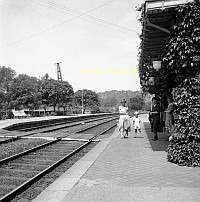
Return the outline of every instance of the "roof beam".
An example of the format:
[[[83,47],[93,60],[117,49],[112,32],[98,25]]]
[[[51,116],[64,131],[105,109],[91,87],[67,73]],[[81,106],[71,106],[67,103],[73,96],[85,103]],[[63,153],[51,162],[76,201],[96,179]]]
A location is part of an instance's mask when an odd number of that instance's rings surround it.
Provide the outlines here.
[[[170,31],[167,29],[154,24],[150,22],[150,21],[147,17],[146,20],[147,25],[148,25],[162,31],[166,33],[170,34]]]

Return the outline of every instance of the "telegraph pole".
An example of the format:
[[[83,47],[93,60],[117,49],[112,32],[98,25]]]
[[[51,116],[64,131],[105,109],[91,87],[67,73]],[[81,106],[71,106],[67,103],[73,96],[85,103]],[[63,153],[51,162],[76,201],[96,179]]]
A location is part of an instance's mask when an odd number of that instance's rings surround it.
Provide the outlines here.
[[[56,64],[57,74],[57,80],[62,82],[62,77],[60,65],[61,61],[60,63],[54,63]]]
[[[82,115],[84,111],[83,102],[83,88],[82,90]]]
[[[61,82],[62,84],[62,77],[60,65],[61,61],[60,63],[55,63],[57,72],[57,78],[58,82]],[[55,86],[55,90],[56,96],[55,100],[57,103],[58,97],[57,86]],[[56,110],[55,108],[54,110]]]

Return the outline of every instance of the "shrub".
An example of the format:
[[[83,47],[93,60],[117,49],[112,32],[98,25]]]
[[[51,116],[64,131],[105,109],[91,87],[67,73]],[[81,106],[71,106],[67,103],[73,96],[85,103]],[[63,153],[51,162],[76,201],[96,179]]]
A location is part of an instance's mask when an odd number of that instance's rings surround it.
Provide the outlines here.
[[[200,166],[200,82],[198,78],[193,78],[191,79],[186,79],[181,86],[178,87],[175,92],[176,95],[175,100],[175,105],[176,107],[175,114],[177,114],[179,118],[175,124],[174,130],[171,137],[170,143],[167,150],[167,155],[168,161],[175,163],[179,165],[194,166]]]

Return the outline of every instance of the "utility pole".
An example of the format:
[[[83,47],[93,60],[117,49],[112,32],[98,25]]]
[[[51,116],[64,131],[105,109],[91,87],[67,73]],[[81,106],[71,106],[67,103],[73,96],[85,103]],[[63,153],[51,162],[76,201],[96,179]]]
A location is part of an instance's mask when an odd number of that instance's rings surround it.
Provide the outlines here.
[[[54,63],[56,64],[57,74],[57,80],[62,82],[62,77],[60,65],[61,61],[60,63]]]
[[[60,65],[61,61],[60,63],[55,63],[56,67],[57,75],[57,80],[60,82],[62,82],[62,77]],[[56,96],[55,101],[57,104],[58,97],[57,86],[55,86],[55,90]],[[56,110],[55,107],[54,110]]]
[[[84,111],[83,104],[83,88],[82,90],[82,115]]]

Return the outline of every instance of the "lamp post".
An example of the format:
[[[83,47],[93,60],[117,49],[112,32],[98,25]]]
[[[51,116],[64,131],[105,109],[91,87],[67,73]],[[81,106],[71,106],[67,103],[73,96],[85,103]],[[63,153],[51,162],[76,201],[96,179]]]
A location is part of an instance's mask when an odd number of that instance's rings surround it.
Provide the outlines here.
[[[162,69],[161,68],[162,61],[158,60],[154,60],[156,61],[153,61],[153,69],[157,70],[156,71],[155,80],[154,84],[155,82],[155,91],[157,91],[156,87],[157,89],[158,79],[158,70]]]
[[[160,98],[158,99],[159,101],[160,111],[159,115],[160,119],[159,123],[160,121],[160,125],[161,127],[158,127],[161,129],[162,128],[161,119],[162,121],[162,100],[161,98],[160,100],[161,96],[159,97],[158,94],[161,92],[158,92],[158,88],[157,90],[159,84],[158,71],[161,69],[162,61],[158,60],[154,60],[156,61],[153,61],[153,69],[157,70],[156,71],[155,80],[154,84],[155,82],[155,97],[158,97]],[[159,131],[161,132],[163,131]]]
[[[153,61],[153,67],[157,72],[161,67],[161,62],[163,61],[160,61],[156,60],[158,61]]]

